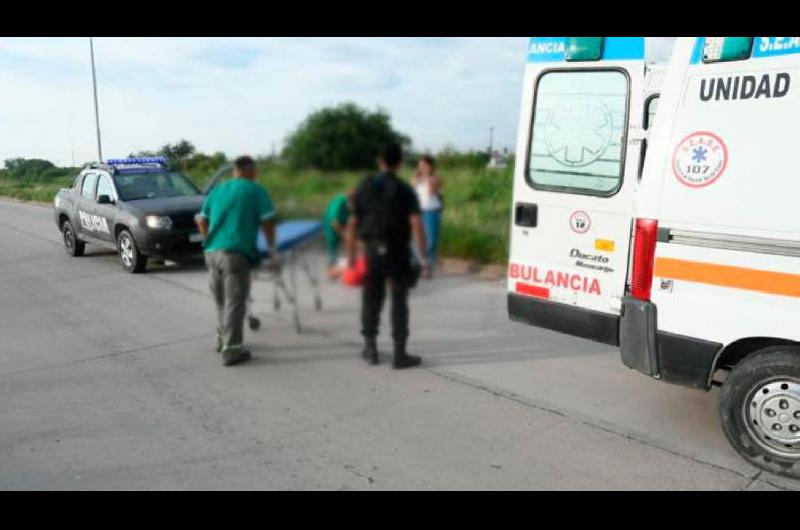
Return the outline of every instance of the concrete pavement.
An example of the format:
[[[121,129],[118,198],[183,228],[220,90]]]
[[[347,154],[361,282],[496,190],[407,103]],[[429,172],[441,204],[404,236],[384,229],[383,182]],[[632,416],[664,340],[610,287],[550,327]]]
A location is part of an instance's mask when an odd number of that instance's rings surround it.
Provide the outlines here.
[[[257,358],[247,365],[224,369],[213,349],[213,314],[203,266],[197,261],[177,267],[154,267],[145,275],[124,274],[114,253],[87,248],[87,257],[69,258],[64,252],[49,208],[0,200],[0,489],[795,489],[800,489],[798,482],[760,472],[739,458],[721,434],[716,414],[717,391],[706,393],[658,383],[621,366],[616,349],[507,321],[503,283],[453,276],[422,283],[412,294],[412,350],[424,355],[425,368],[393,372],[386,363],[372,368],[359,361],[357,323],[358,291],[327,283],[323,285],[324,310],[313,312],[313,298],[305,291],[301,301],[306,333],[295,335],[288,311],[273,312],[271,284],[257,283],[253,289],[262,329],[247,336]],[[381,345],[388,361],[388,331],[384,324]]]

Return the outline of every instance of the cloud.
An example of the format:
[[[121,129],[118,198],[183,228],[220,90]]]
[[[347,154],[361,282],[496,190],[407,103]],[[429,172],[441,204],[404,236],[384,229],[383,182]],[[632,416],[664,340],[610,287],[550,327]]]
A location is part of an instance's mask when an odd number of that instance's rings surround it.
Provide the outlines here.
[[[449,144],[462,148],[483,148],[488,144],[489,127],[494,127],[495,146],[515,146],[527,43],[524,37],[490,38],[372,38],[95,38],[100,115],[105,157],[123,156],[134,150],[150,149],[185,137],[203,151],[221,150],[232,156],[241,153],[263,154],[281,145],[287,134],[313,110],[350,100],[370,109],[381,107],[390,113],[395,127],[411,136],[418,148],[435,150]],[[93,105],[87,38],[1,38],[0,47],[0,159],[19,156],[48,158],[60,164],[70,163],[73,151],[78,163],[96,158]],[[675,38],[648,38],[648,58],[666,60]]]
[[[231,155],[244,152],[264,153],[281,144],[286,135],[314,109],[350,100],[371,109],[382,107],[389,111],[397,128],[411,136],[419,147],[434,149],[450,144],[466,148],[485,147],[490,125],[495,127],[495,140],[504,145],[514,145],[525,56],[526,38],[95,38],[95,48],[104,156],[121,156],[137,149],[153,148],[181,138],[191,139],[201,150],[222,150]],[[70,164],[73,150],[78,163],[96,157],[88,41],[84,38],[0,38],[0,159],[15,156],[41,157]]]

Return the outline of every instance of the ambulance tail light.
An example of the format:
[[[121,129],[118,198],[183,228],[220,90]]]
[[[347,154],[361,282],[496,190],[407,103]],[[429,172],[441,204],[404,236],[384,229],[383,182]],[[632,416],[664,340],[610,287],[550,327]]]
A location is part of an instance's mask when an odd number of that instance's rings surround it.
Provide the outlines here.
[[[644,301],[649,301],[651,297],[651,291],[653,276],[655,249],[657,240],[657,220],[637,218],[635,224],[634,244],[632,265],[631,286],[631,296]]]

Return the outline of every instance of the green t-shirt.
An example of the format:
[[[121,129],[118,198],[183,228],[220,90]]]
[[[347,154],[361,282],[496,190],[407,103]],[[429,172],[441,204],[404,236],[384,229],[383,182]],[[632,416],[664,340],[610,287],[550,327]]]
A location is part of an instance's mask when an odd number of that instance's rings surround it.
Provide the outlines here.
[[[347,224],[349,216],[349,208],[347,202],[347,195],[341,194],[334,197],[329,204],[324,215],[324,227],[326,231],[335,232],[331,222],[335,221],[338,222],[343,228]]]
[[[245,256],[252,262],[258,262],[257,239],[261,223],[276,215],[270,196],[264,187],[252,181],[241,178],[235,178],[215,187],[205,200],[200,215],[208,220],[209,228],[203,246],[207,252],[218,251],[236,252]]]

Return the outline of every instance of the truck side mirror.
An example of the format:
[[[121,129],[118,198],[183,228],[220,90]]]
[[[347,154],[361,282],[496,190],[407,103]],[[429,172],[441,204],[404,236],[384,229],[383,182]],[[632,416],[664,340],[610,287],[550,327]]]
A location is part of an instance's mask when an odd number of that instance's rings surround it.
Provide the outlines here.
[[[103,195],[98,195],[96,203],[100,204],[113,204],[114,201],[112,200],[110,196],[106,194],[101,194]]]

